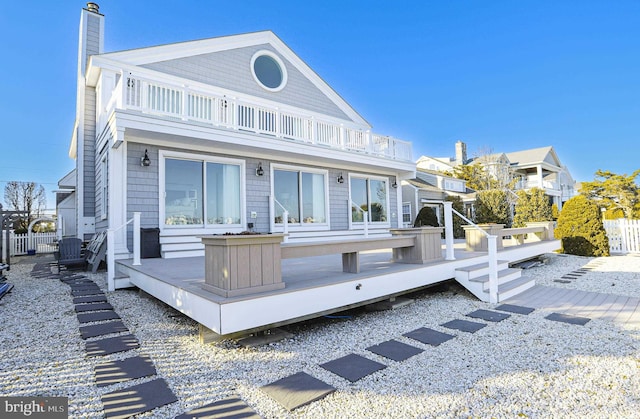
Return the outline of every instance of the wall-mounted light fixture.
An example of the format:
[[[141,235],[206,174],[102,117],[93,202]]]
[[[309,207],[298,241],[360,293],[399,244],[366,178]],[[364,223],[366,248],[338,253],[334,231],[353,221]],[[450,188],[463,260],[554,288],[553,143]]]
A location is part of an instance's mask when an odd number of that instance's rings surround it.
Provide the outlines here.
[[[264,174],[264,170],[263,170],[261,162],[258,165],[257,169],[256,167],[256,176],[263,176]]]
[[[140,165],[144,167],[147,167],[151,165],[151,161],[148,155],[147,149],[145,149],[145,152],[143,157],[141,157],[140,161]]]
[[[341,172],[337,178],[337,183],[341,184],[344,183],[344,179],[342,174]]]
[[[397,188],[398,186],[397,181],[396,183],[395,179],[391,186],[394,188]]]

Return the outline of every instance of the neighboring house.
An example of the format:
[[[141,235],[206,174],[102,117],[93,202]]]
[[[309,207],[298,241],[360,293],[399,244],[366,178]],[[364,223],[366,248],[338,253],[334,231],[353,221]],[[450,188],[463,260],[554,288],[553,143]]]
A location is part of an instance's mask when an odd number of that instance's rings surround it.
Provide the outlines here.
[[[455,158],[447,157],[436,157],[422,156],[416,161],[416,166],[419,170],[423,170],[443,172],[452,172],[454,167],[463,164],[467,164],[469,161],[467,155],[467,151],[466,144],[460,140],[455,143]]]
[[[404,226],[412,225],[420,209],[425,206],[429,206],[434,209],[441,225],[443,225],[441,206],[436,202],[442,202],[449,196],[456,196],[461,198],[465,207],[465,216],[469,217],[472,213],[472,206],[475,199],[475,191],[466,187],[466,181],[445,175],[437,171],[418,168],[416,174],[416,178],[407,180],[402,182],[403,214]]]
[[[556,204],[559,210],[566,201],[577,194],[576,184],[567,167],[562,164],[552,146],[538,148],[508,153],[506,155],[510,162],[515,175],[519,180],[516,184],[516,189],[528,190],[534,188],[538,188],[543,189],[549,198],[551,203]]]
[[[75,191],[76,179],[76,170],[74,169],[58,181],[58,189],[53,192],[56,194],[56,213],[58,234],[59,238],[66,237],[75,237],[77,233],[76,204],[76,195]]]
[[[163,258],[204,255],[200,235],[244,232],[284,232],[283,211],[288,210],[288,230],[292,240],[314,237],[342,237],[363,231],[362,209],[368,211],[370,234],[386,234],[390,228],[402,226],[402,192],[397,186],[402,180],[415,178],[411,143],[372,133],[370,124],[271,31],[243,34],[107,53],[103,51],[104,17],[91,2],[81,14],[76,121],[69,154],[76,160],[75,186],[76,236],[86,239],[105,229],[115,230],[116,258],[128,258],[133,236],[122,227],[137,212],[141,212],[141,227],[158,229]]]
[[[544,190],[551,204],[556,204],[559,210],[563,204],[577,193],[576,183],[566,166],[561,163],[554,149],[550,146],[513,152],[489,154],[468,159],[466,153],[466,145],[459,140],[456,144],[456,158],[434,158],[423,156],[418,159],[416,165],[419,172],[453,172],[454,168],[461,164],[481,164],[493,179],[500,179],[502,184],[507,185],[515,177],[514,190],[527,190],[538,187]],[[462,199],[470,205],[474,199],[474,195],[465,194]],[[431,185],[437,186],[444,191],[448,189],[444,185],[430,181]],[[447,177],[441,174],[442,178]],[[469,211],[467,215],[472,215]]]

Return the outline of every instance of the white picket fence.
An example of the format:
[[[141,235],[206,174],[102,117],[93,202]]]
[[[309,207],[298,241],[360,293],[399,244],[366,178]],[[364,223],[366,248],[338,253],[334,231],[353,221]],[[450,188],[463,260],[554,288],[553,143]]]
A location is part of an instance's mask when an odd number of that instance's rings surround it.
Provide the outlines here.
[[[17,234],[10,232],[9,240],[10,239],[9,247],[11,256],[27,255],[29,250],[34,250],[38,253],[51,253],[57,250],[56,242],[57,238],[57,232],[39,233],[33,233]],[[3,231],[2,240],[2,245],[3,259],[6,258],[5,233]]]
[[[618,220],[603,220],[604,227],[608,237],[610,249],[610,253],[640,253],[640,220],[616,219]]]

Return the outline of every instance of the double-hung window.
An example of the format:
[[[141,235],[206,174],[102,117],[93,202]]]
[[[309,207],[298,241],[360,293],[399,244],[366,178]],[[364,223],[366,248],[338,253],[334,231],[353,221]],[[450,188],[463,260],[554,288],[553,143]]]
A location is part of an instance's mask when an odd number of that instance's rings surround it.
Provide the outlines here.
[[[300,169],[289,167],[275,167],[273,173],[274,219],[274,224],[282,224],[285,208],[288,213],[288,224],[327,224],[327,209],[326,182],[327,176],[326,171],[316,171],[309,169]]]
[[[351,175],[350,180],[351,218],[352,223],[363,222],[363,215],[365,210],[367,213],[368,221],[372,223],[381,223],[388,224],[389,220],[388,216],[389,212],[389,201],[388,184],[387,180],[383,178],[365,177]]]
[[[196,158],[168,155],[164,159],[164,226],[201,227],[240,227],[242,223],[242,180],[241,176],[243,164],[239,161],[229,160]]]

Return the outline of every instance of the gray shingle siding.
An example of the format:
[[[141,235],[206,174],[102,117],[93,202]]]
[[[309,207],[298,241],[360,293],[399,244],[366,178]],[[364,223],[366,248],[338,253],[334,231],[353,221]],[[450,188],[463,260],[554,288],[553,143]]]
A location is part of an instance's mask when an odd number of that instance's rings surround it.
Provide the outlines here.
[[[85,91],[84,131],[83,145],[83,161],[84,173],[83,177],[84,189],[83,194],[84,216],[95,216],[95,166],[96,162],[95,149],[96,134],[95,130],[96,110],[96,97],[94,88],[87,87]]]
[[[292,64],[282,57],[268,44],[260,45],[165,61],[143,65],[144,67],[207,84],[274,101],[343,119],[349,120],[348,116],[331,100],[325,95],[296,68]],[[257,84],[252,75],[250,65],[253,54],[260,50],[268,50],[279,56],[285,64],[288,77],[287,85],[280,92],[271,92],[264,89]]]
[[[254,231],[263,232],[268,232],[270,228],[270,211],[269,206],[271,190],[270,181],[271,183],[269,162],[256,159],[246,159],[246,203],[247,215],[246,213],[247,222],[254,222]],[[256,169],[261,162],[265,174],[262,176],[256,176]],[[255,220],[250,218],[252,210],[258,214]]]
[[[100,20],[98,17],[88,14],[87,25],[86,49],[87,55],[87,60],[91,54],[92,55],[100,53],[99,49],[100,35]]]
[[[136,211],[141,212],[141,227],[146,228],[159,227],[159,200],[158,169],[161,163],[159,157],[159,148],[153,145],[127,142],[128,159],[127,164],[127,218],[130,219]],[[246,158],[245,162],[246,198],[246,222],[254,222],[254,230],[258,232],[268,232],[270,227],[270,220],[271,164],[282,164],[291,165],[292,162],[269,161],[262,159]],[[330,230],[334,231],[347,230],[349,226],[349,197],[348,170],[330,169],[328,173]],[[398,218],[390,215],[397,212],[396,190],[389,186],[390,208],[389,219],[392,227],[397,226]],[[140,157],[144,154],[145,148],[152,162],[151,166],[147,167],[140,166]],[[239,158],[239,156],[192,152],[188,153],[195,155]],[[255,171],[260,162],[264,171],[264,176],[256,176]],[[341,172],[346,182],[340,185],[335,180]],[[162,150],[186,152],[185,150],[162,147]],[[251,219],[250,214],[254,211],[258,214],[256,219]],[[129,232],[128,245],[132,246],[132,236]],[[393,183],[394,177],[389,177],[389,185]],[[314,166],[301,165],[301,169]],[[199,233],[196,228],[194,235]],[[376,173],[367,173],[372,176]]]
[[[146,228],[158,227],[159,207],[158,171],[159,165],[158,148],[150,145],[135,143],[127,143],[127,218],[129,219],[133,216],[133,212],[141,212],[141,227]],[[147,167],[140,166],[140,157],[144,155],[146,149],[150,158],[153,163]]]
[[[330,169],[328,182],[329,186],[329,199],[330,229],[332,230],[347,230],[349,227],[349,189],[347,171],[331,170]],[[336,180],[341,172],[346,182],[339,184]]]

